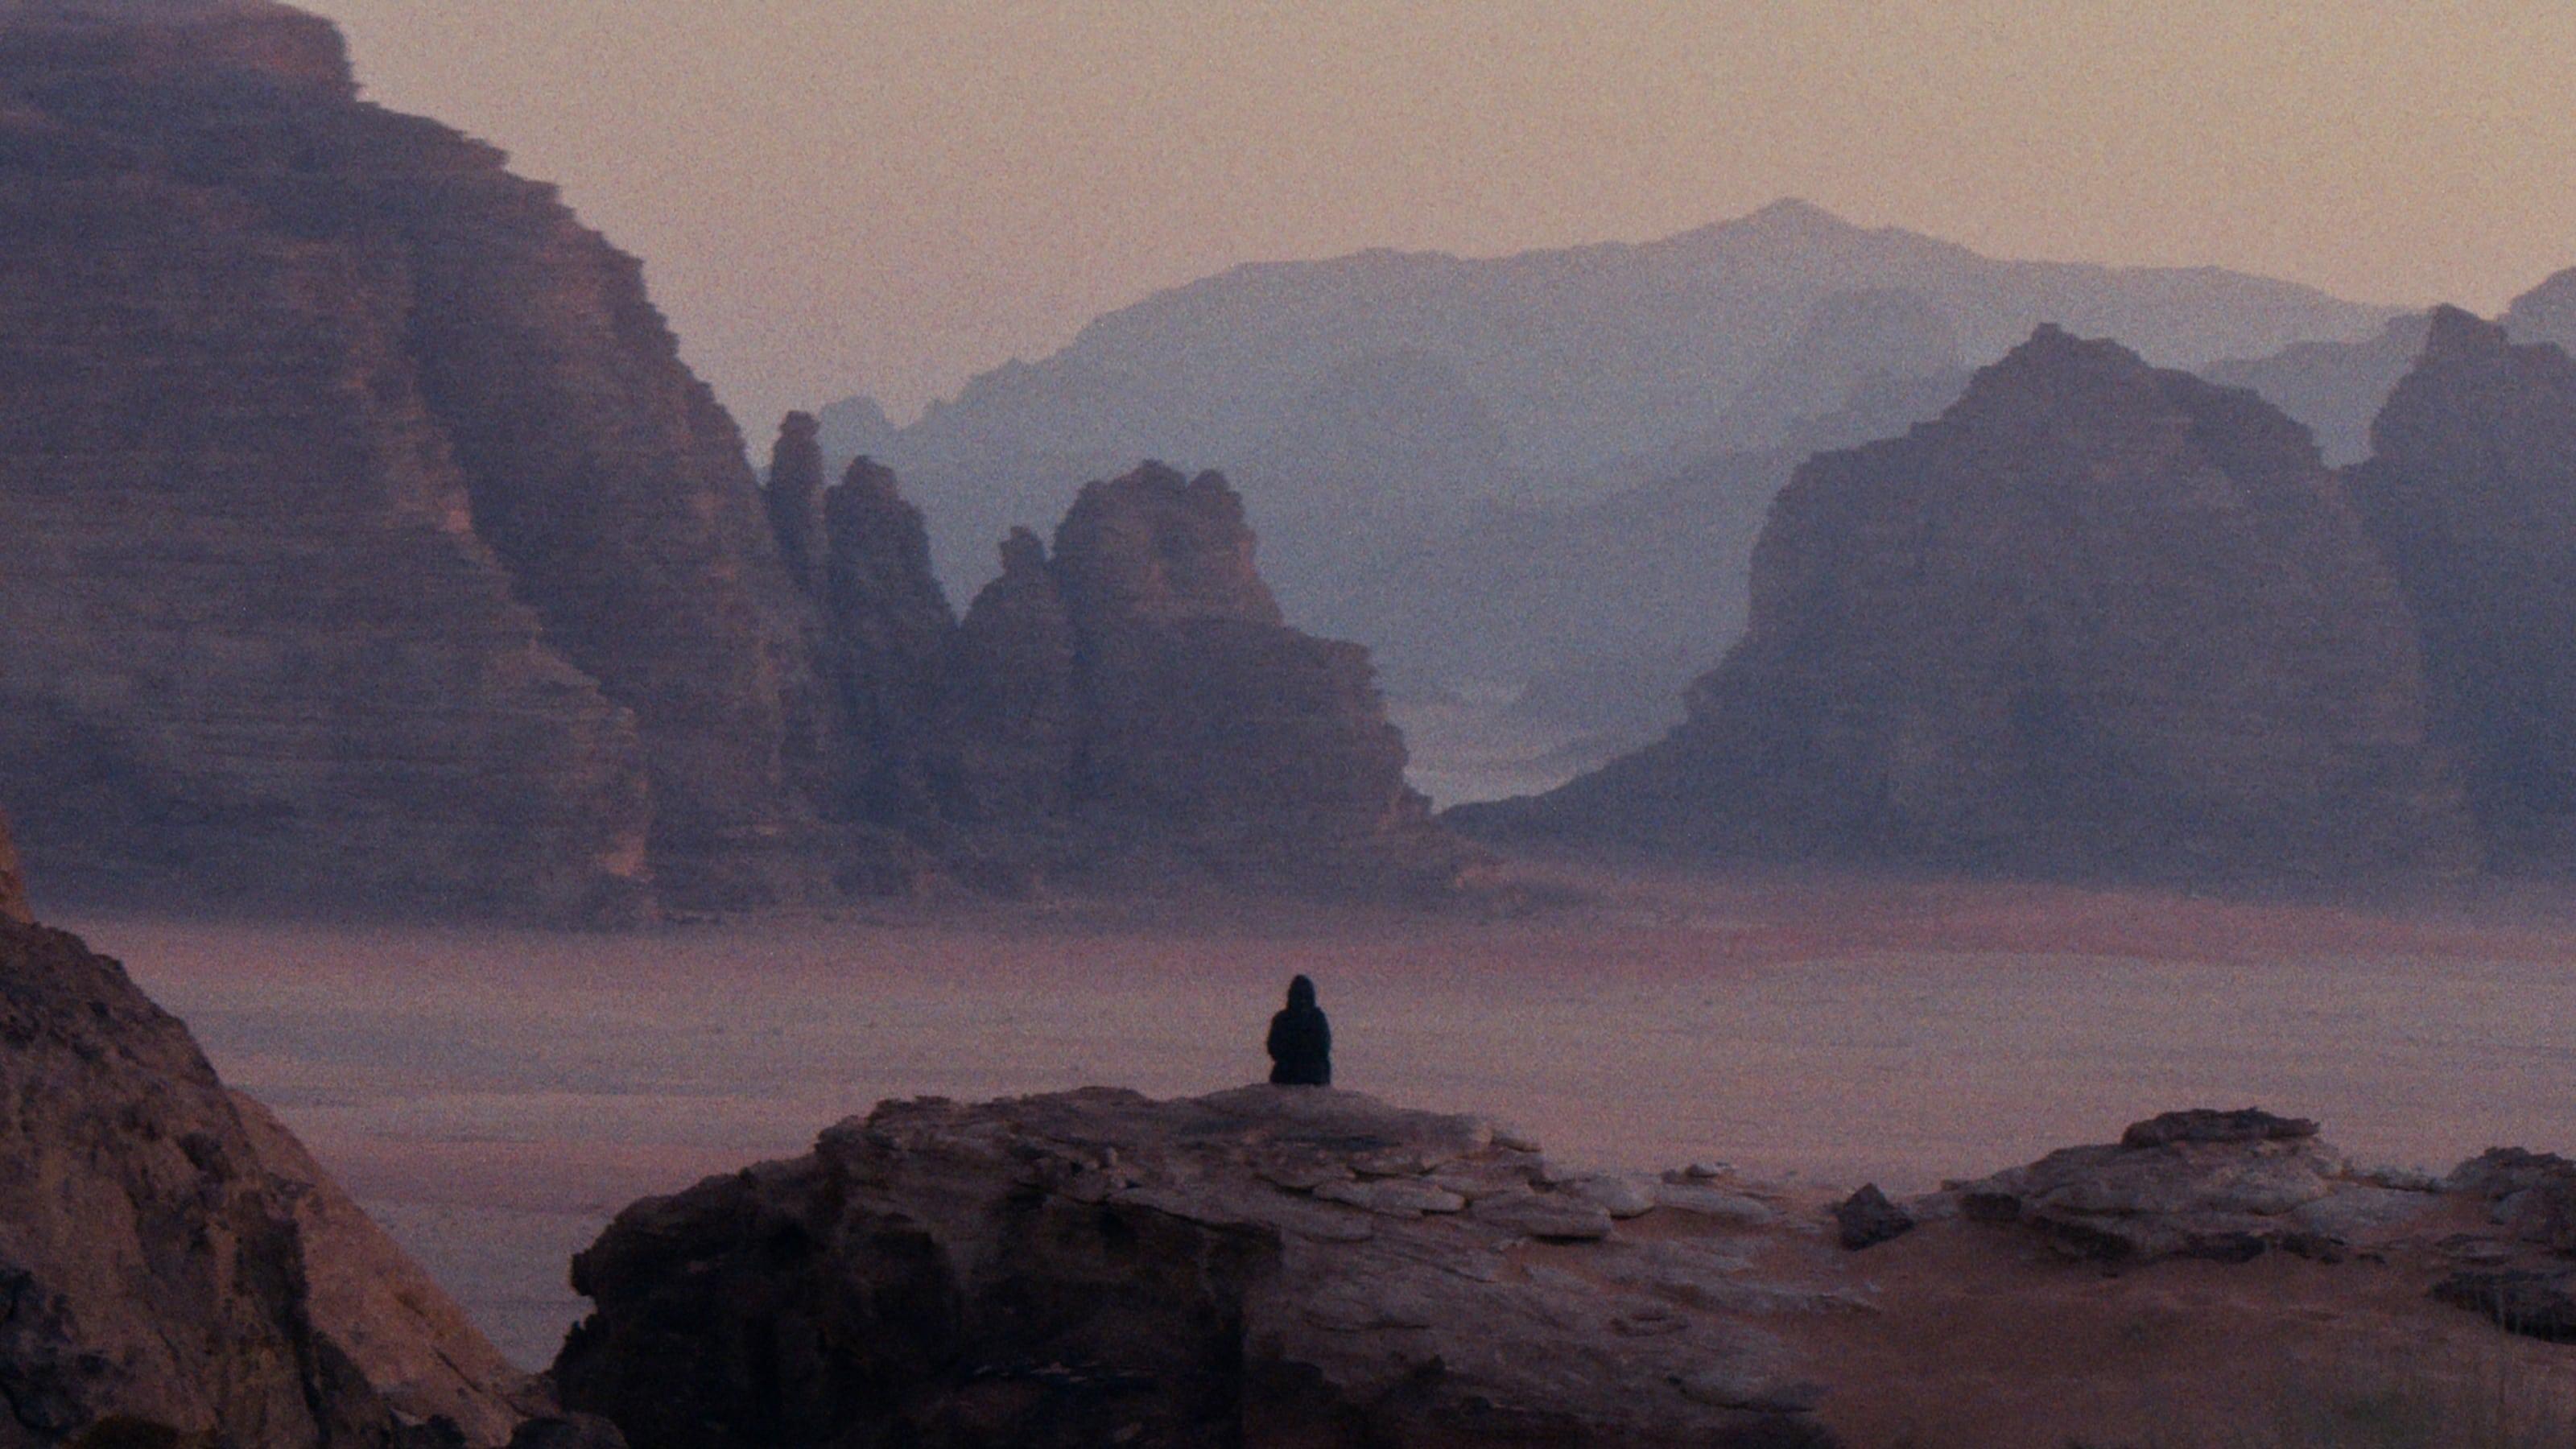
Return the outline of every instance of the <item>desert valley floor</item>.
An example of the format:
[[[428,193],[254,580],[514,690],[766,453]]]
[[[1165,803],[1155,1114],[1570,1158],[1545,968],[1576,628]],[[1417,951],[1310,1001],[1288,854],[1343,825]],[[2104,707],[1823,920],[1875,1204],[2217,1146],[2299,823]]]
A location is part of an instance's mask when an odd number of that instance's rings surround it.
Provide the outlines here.
[[[1559,1159],[1644,1169],[1719,1158],[1767,1178],[1917,1191],[2022,1161],[2172,1106],[2257,1104],[2322,1120],[2331,1139],[2363,1161],[2442,1168],[2494,1142],[2567,1149],[2564,1102],[2576,1059],[2576,908],[2535,896],[2341,906],[2224,902],[2173,895],[1858,878],[1585,876],[1601,900],[1502,920],[1268,909],[1039,907],[863,913],[601,935],[89,916],[65,921],[129,964],[141,985],[191,1024],[228,1080],[273,1104],[340,1179],[524,1364],[543,1365],[581,1305],[564,1285],[565,1263],[628,1200],[809,1145],[817,1129],[890,1096],[988,1097],[1105,1082],[1170,1096],[1257,1079],[1262,1026],[1292,972],[1313,974],[1336,1026],[1338,1083],[1409,1105],[1480,1111],[1535,1133]]]

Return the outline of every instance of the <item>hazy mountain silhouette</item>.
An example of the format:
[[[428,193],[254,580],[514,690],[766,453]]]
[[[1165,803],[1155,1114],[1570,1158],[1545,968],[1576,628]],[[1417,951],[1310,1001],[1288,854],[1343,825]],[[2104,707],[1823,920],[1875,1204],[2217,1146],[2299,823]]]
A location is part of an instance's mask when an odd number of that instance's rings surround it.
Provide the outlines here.
[[[2267,356],[2221,361],[2200,369],[2212,381],[2251,387],[2316,433],[2329,464],[2357,464],[2371,455],[2370,425],[2423,352],[2431,314],[2418,312],[2395,317],[2379,334],[2356,340],[2299,343]],[[2576,267],[2555,274],[2515,301],[2499,321],[2513,341],[2524,344],[2551,343],[2576,352]]]
[[[1706,455],[1771,445],[1765,429],[1824,405],[1853,380],[1853,363],[1901,308],[1918,335],[1948,333],[1967,364],[1993,360],[2042,320],[2122,339],[2152,361],[2176,366],[2267,354],[2293,342],[2364,336],[2393,313],[2291,284],[2212,268],[2160,269],[1994,260],[1952,243],[1893,228],[1863,229],[1804,202],[1782,201],[1745,217],[1644,244],[1615,243],[1486,259],[1377,250],[1325,261],[1247,265],[1159,294],[1096,320],[1055,356],[994,369],[883,444],[934,522],[936,553],[953,586],[971,586],[992,573],[994,544],[1008,526],[1053,518],[1071,486],[1119,461],[1154,455],[1253,476],[1264,472],[1263,446],[1293,434],[1307,457],[1333,457],[1311,405],[1338,372],[1371,357],[1414,357],[1447,369],[1500,430],[1501,477],[1477,493],[1585,498],[1613,490],[1597,480],[1615,459]],[[1318,465],[1313,501],[1364,490],[1372,516],[1447,513],[1473,480]],[[1438,438],[1394,447],[1380,418],[1348,442],[1353,461],[1452,452]],[[1317,565],[1280,535],[1265,552],[1268,572],[1290,593],[1318,578]],[[1259,527],[1304,488],[1271,468],[1267,486],[1249,491]],[[1849,293],[1910,293],[1850,307],[1864,335],[1842,341],[1828,300]],[[1466,413],[1444,407],[1420,418],[1432,435],[1462,427]]]
[[[1939,414],[1964,391],[1970,372],[1957,368],[1918,377],[1870,379],[1828,414],[1789,422],[1776,446],[1699,456],[1593,501],[1549,506],[1488,507],[1439,543],[1356,546],[1345,574],[1294,604],[1347,636],[1370,638],[1386,663],[1405,676],[1515,681],[1570,675],[1584,680],[1592,699],[1532,702],[1550,715],[1573,703],[1584,726],[1615,729],[1665,723],[1683,682],[1712,664],[1744,626],[1752,546],[1772,499],[1811,454],[1896,435]]]
[[[2362,340],[2300,343],[2268,357],[2222,361],[2201,369],[2204,376],[2222,384],[2252,388],[2315,434],[2328,463],[2342,467],[2370,456],[2370,424],[2423,350],[2430,314],[2413,312],[2390,320],[2378,334]]]

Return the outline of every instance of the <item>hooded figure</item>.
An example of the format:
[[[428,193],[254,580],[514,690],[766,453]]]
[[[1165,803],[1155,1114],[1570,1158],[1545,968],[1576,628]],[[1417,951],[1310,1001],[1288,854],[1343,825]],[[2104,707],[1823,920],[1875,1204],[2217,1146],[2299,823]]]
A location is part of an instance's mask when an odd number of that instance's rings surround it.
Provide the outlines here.
[[[1288,989],[1285,1008],[1273,1016],[1265,1044],[1273,1065],[1269,1080],[1272,1084],[1326,1086],[1331,1084],[1331,1035],[1327,1018],[1317,1005],[1315,987],[1305,975],[1296,975]]]

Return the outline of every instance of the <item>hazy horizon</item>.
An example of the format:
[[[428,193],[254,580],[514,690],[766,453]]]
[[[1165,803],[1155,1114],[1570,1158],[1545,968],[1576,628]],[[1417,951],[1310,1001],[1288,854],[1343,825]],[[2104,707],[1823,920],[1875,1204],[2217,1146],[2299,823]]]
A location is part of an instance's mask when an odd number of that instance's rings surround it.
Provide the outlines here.
[[[509,150],[524,173],[559,182],[588,221],[641,258],[690,359],[758,438],[779,411],[866,391],[903,416],[1009,358],[1046,356],[1094,316],[1242,262],[1326,258],[1377,246],[1481,255],[1668,236],[1796,195],[1864,226],[1898,225],[2010,258],[2235,267],[2372,303],[2456,302],[2490,313],[2576,256],[2576,118],[2552,99],[2576,55],[2576,9],[2538,4],[2241,8],[2222,4],[1724,5],[1333,4],[1235,9],[1146,1],[1109,10],[987,0],[951,4],[559,0],[541,7],[491,0],[305,0],[345,26],[369,97],[444,120]]]

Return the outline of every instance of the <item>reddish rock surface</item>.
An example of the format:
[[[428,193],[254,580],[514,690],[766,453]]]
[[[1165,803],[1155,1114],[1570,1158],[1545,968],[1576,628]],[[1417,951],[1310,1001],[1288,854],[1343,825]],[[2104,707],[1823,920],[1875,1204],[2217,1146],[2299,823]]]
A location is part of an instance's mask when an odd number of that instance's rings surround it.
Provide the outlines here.
[[[2437,311],[2422,359],[2395,391],[2373,427],[2374,458],[2353,472],[2353,493],[2412,601],[2424,634],[2438,732],[2462,759],[2471,803],[2499,864],[2508,868],[2576,867],[2576,658],[2567,647],[2576,623],[2576,363],[2555,344],[2515,345],[2503,327],[2448,307]]]
[[[567,1402],[615,1421],[639,1449],[897,1443],[930,1446],[1463,1446],[1467,1445],[1822,1446],[1837,1442],[1811,1420],[1817,1393],[1783,1339],[1799,1322],[1858,1307],[1805,1268],[1752,1265],[1739,1221],[1639,1200],[1620,1224],[1523,1140],[1473,1118],[1409,1111],[1332,1089],[1256,1087],[1169,1102],[1102,1088],[994,1103],[894,1102],[826,1130],[809,1156],[761,1165],[628,1208],[574,1264],[574,1282],[598,1307],[569,1337],[554,1370]]]
[[[1720,668],[1693,687],[1689,720],[1665,741],[1540,799],[1456,812],[1456,820],[1496,833],[1600,838],[1786,859],[1840,858],[2046,874],[2303,879],[2472,869],[2479,855],[2451,766],[2430,739],[2419,647],[2405,603],[2307,432],[2254,395],[2149,366],[2122,347],[2046,329],[1978,377],[1958,405],[1902,438],[1814,458],[1775,505],[1755,557],[1751,630]]]
[[[795,730],[814,715],[785,577],[775,565],[739,439],[645,298],[637,265],[582,227],[546,187],[509,175],[498,153],[439,126],[358,103],[329,24],[268,4],[36,4],[0,9],[0,519],[1,743],[23,832],[65,879],[614,918],[650,897],[723,905],[797,892],[813,846],[790,774]]]
[[[0,920],[0,1243],[0,1444],[35,1446],[75,1441],[103,1420],[122,1419],[205,1439],[135,1437],[97,1442],[251,1444],[289,1449],[497,1446],[546,1401],[540,1389],[510,1367],[417,1267],[404,1258],[261,1108],[227,1094],[182,1024],[155,1008],[117,966],[66,933]]]

